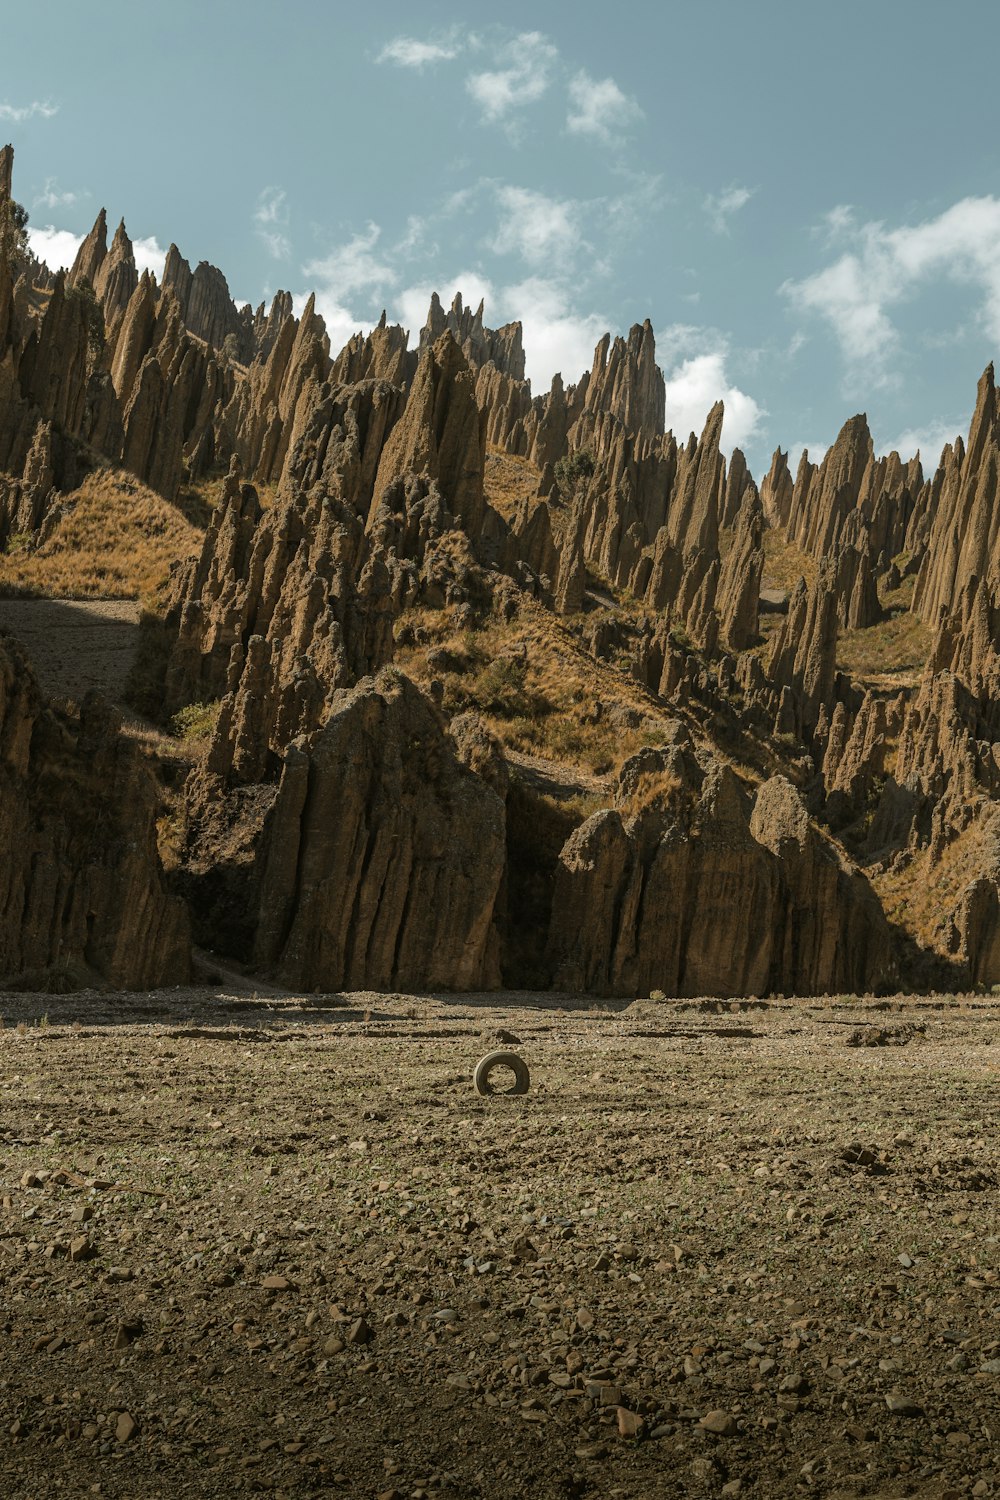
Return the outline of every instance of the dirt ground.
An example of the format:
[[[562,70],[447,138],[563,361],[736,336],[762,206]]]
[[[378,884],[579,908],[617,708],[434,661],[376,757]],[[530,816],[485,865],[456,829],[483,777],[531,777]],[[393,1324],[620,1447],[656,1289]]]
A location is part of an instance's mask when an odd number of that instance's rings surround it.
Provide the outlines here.
[[[129,600],[0,599],[0,629],[18,640],[27,652],[43,692],[51,698],[79,703],[88,689],[96,688],[120,704],[135,659],[139,638],[140,604]]]
[[[9,1497],[307,1495],[426,1497],[894,1496],[1000,1495],[1000,1223],[996,1214],[1000,1003],[990,999],[804,1003],[639,1002],[608,1007],[545,996],[341,996],[338,1003],[226,989],[130,996],[0,996],[0,1492]],[[470,1073],[503,1030],[532,1069],[525,1097],[478,1099]]]

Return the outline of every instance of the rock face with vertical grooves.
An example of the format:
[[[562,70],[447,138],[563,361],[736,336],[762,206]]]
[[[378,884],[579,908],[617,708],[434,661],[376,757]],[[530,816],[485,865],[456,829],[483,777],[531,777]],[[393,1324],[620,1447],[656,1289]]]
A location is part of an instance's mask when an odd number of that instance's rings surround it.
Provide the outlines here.
[[[17,647],[0,642],[0,976],[23,987],[46,988],[85,984],[136,989],[186,981],[189,973],[188,918],[182,902],[167,894],[156,848],[157,799],[154,784],[134,744],[122,737],[117,716],[96,695],[86,698],[76,723],[57,717],[44,706],[30,670]]]
[[[679,996],[785,993],[819,994],[876,987],[893,982],[890,931],[870,885],[810,821],[797,792],[780,776],[763,785],[752,804],[732,772],[722,765],[700,765],[682,734],[671,751],[648,751],[623,767],[614,808],[595,814],[571,836],[559,857],[549,942],[555,986],[622,995],[647,993],[654,987]]]
[[[484,781],[462,767],[431,705],[406,678],[384,673],[339,696],[324,728],[311,738],[294,741],[286,753],[267,837],[256,951],[257,960],[288,983],[307,989],[479,989],[499,983],[498,944],[493,918],[506,859],[503,800]]]
[[[967,444],[958,443],[945,449],[927,541],[927,548],[914,593],[913,608],[925,621],[935,623],[942,608],[953,610],[964,587],[974,578],[993,592],[1000,588],[1000,547],[996,541],[1000,511],[1000,402],[994,382],[994,369],[991,363],[981,377]]]

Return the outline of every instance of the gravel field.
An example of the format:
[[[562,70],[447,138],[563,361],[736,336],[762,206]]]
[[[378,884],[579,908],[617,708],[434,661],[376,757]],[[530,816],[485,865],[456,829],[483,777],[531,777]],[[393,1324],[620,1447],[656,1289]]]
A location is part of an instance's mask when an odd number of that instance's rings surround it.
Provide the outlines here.
[[[0,996],[0,1492],[11,1497],[228,1495],[419,1497],[924,1496],[1000,1495],[1000,1222],[996,1213],[1000,1004],[990,998],[810,1002],[593,1002],[518,994],[439,997],[360,995],[306,999],[230,987],[145,995]],[[526,1097],[480,1099],[470,1085],[474,1064],[507,1034],[532,1069]]]

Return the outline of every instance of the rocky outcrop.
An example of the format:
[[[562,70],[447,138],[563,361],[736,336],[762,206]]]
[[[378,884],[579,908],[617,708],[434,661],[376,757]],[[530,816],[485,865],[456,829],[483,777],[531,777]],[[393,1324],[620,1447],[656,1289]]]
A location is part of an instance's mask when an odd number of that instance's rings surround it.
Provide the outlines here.
[[[949,445],[928,481],[919,461],[876,456],[865,416],[852,417],[819,465],[803,454],[794,479],[779,447],[759,493],[739,448],[724,458],[722,404],[710,411],[700,437],[672,434],[650,323],[598,343],[591,371],[534,396],[525,377],[520,325],[489,329],[483,310],[433,300],[417,345],[386,317],[335,352],[312,300],[296,319],[288,292],[255,310],[234,307],[223,275],[205,262],[193,269],[172,246],[161,285],[139,274],[124,222],[110,241],[103,210],[67,278],[29,259],[0,264],[0,542],[37,554],[67,491],[96,458],[121,463],[168,498],[230,469],[198,562],[174,574],[164,705],[169,713],[193,702],[216,704],[216,726],[189,802],[191,900],[210,890],[212,842],[239,849],[239,872],[213,896],[244,948],[253,939],[268,812],[282,778],[295,779],[290,746],[321,736],[349,693],[401,651],[447,643],[462,670],[427,665],[432,703],[458,708],[479,701],[482,655],[451,650],[464,632],[547,612],[544,652],[585,651],[603,663],[594,682],[630,676],[628,728],[644,724],[635,690],[657,723],[665,700],[765,783],[783,766],[809,806],[886,880],[947,871],[944,926],[932,941],[984,981],[994,961],[992,864],[968,853],[1000,790],[1000,409],[991,369],[984,375],[968,440]],[[784,858],[743,786],[709,763],[684,771],[674,798],[648,805],[636,791],[579,831],[560,880],[593,916],[579,943],[601,985],[629,984],[661,964],[678,985],[804,986],[847,971],[814,934],[780,947],[822,912],[824,925],[862,922],[838,851],[773,790]],[[681,878],[721,893],[734,871],[774,930],[768,951],[738,937],[729,956],[685,894],[655,940],[644,925],[645,897]],[[456,728],[449,752],[501,790],[507,770],[481,723]],[[580,698],[547,692],[532,701],[591,725],[608,715],[603,688],[580,687]],[[528,500],[514,504],[507,480],[520,461],[537,466]],[[549,874],[569,825],[559,815],[545,836]],[[807,584],[779,588],[800,551]],[[10,191],[11,152],[0,155],[0,196]],[[607,912],[595,870],[622,900]],[[547,895],[529,966],[540,964]],[[866,663],[850,678],[836,669],[840,633],[842,661]],[[917,621],[899,621],[911,586]],[[228,810],[225,828],[212,822],[212,799]],[[961,880],[945,855],[962,843]],[[761,596],[766,539],[772,586]],[[519,903],[506,886],[507,923]]]
[[[892,983],[894,976],[893,944],[881,905],[864,876],[809,819],[799,794],[785,778],[778,776],[765,783],[757,793],[750,822],[751,835],[778,859],[783,892],[772,947],[776,987],[786,993],[865,993]]]
[[[783,530],[788,526],[794,491],[794,484],[788,466],[788,454],[777,448],[773,456],[771,466],[761,485],[760,496],[768,525]]]
[[[499,579],[478,567],[468,538],[445,505],[435,482],[409,474],[386,494],[367,531],[355,508],[327,494],[322,488],[262,513],[253,487],[241,486],[234,471],[228,480],[198,563],[178,580],[175,609],[179,632],[167,674],[167,702],[174,704],[224,697],[210,760],[217,773],[251,781],[260,778],[291,738],[322,723],[332,693],[387,663],[393,655],[393,621],[408,603],[489,611]]]
[[[752,802],[731,770],[716,763],[700,764],[682,727],[669,749],[644,752],[623,767],[613,808],[590,817],[566,842],[557,869],[549,944],[555,987],[637,996],[657,987],[669,995],[815,994],[872,989],[892,981],[892,958],[888,926],[867,881],[810,821],[796,791],[781,777],[764,784]]]
[[[742,651],[755,642],[758,634],[758,611],[764,556],[762,543],[763,531],[763,512],[756,488],[750,480],[738,514],[733,537],[719,576],[718,601],[722,640],[733,651]]]
[[[372,515],[390,489],[404,473],[424,474],[438,483],[449,508],[470,535],[477,535],[485,515],[483,476],[485,460],[485,424],[476,401],[474,377],[453,337],[447,332],[423,352],[403,414],[383,448],[376,477]]]
[[[218,352],[221,348],[230,334],[245,353],[244,325],[230,296],[226,278],[219,269],[204,261],[200,262],[193,272],[175,245],[170,244],[163,269],[162,288],[176,299],[186,329]]]
[[[106,210],[102,207],[91,231],[82,242],[66,279],[68,286],[75,287],[86,281],[94,290],[99,271],[107,255],[107,229]]]
[[[138,285],[138,275],[134,255],[134,248],[122,219],[117,227],[111,246],[98,271],[93,284],[94,290],[103,312],[106,336],[109,340],[113,338],[132,296]]]
[[[819,561],[836,553],[843,545],[867,545],[875,572],[884,572],[908,544],[915,545],[915,528],[929,501],[919,456],[904,465],[896,453],[877,458],[865,414],[852,416],[817,467],[803,451],[791,492],[786,455],[777,450],[761,492],[769,522],[783,530],[788,541]]]
[[[521,323],[506,324],[498,330],[489,330],[484,323],[484,305],[481,301],[475,312],[465,307],[460,293],[456,295],[449,311],[445,312],[436,293],[432,297],[426,323],[420,334],[420,350],[433,347],[446,332],[451,334],[471,369],[476,372],[490,363],[501,373],[516,381],[524,381],[525,367]]]
[[[55,474],[53,459],[53,435],[51,423],[40,421],[24,465],[24,471],[21,480],[5,480],[0,476],[0,548],[6,548],[14,537],[26,538],[40,529],[50,505],[53,493]]]
[[[330,495],[345,500],[364,518],[372,508],[378,472],[387,440],[405,410],[406,398],[403,389],[384,380],[367,379],[339,386],[331,379],[314,390],[305,418],[299,423],[299,434],[284,463],[282,485],[290,493],[307,493],[318,484]]]
[[[286,460],[308,426],[330,372],[329,339],[322,319],[315,311],[315,299],[310,297],[299,320],[289,316],[279,321],[269,352],[257,354],[245,376],[236,383],[231,397],[217,419],[216,432],[218,452],[238,456],[244,473],[260,484],[281,484]]]
[[[801,578],[790,598],[787,615],[775,640],[767,670],[771,682],[780,689],[788,688],[795,704],[793,722],[778,724],[779,732],[790,731],[799,735],[813,733],[825,708],[828,713],[834,700],[838,630],[837,594],[835,589],[836,563],[832,558],[824,564],[814,585],[810,589]]]
[[[369,380],[379,380],[401,387],[408,387],[415,373],[418,361],[417,352],[408,350],[408,334],[398,325],[388,325],[384,310],[380,321],[367,337],[359,333],[351,338],[333,362],[329,380],[334,384],[354,384]]]
[[[227,388],[227,375],[202,345],[190,337],[183,328],[177,303],[169,302],[157,312],[158,337],[153,351],[144,356],[124,411],[123,464],[152,488],[170,500],[176,495],[185,470],[195,475],[208,469],[214,456],[213,410],[223,402]],[[130,322],[128,312],[123,334]]]
[[[641,325],[633,325],[626,340],[606,333],[595,349],[591,370],[585,380],[584,411],[590,422],[599,413],[611,413],[630,434],[649,443],[665,432],[665,382],[655,358],[655,342],[651,325],[648,319]],[[577,439],[577,446],[585,446],[587,437],[581,432]]]
[[[37,987],[95,984],[134,989],[185,982],[189,968],[188,923],[183,904],[166,893],[156,848],[157,798],[154,785],[134,744],[120,736],[119,722],[103,701],[89,694],[77,722],[59,718],[45,708],[20,650],[0,639],[0,979],[4,984]]]
[[[500,796],[459,762],[432,705],[400,674],[386,673],[338,696],[323,730],[288,747],[268,831],[256,949],[257,961],[292,985],[306,989],[483,989],[499,984],[498,941],[493,921],[505,860],[504,808]]]
[[[1000,516],[1000,407],[992,363],[980,379],[968,443],[946,447],[935,485],[935,501],[929,523],[926,551],[914,591],[913,611],[929,623],[935,624],[942,609],[950,613],[956,609],[961,592],[973,578],[995,593],[1000,591],[1000,544],[997,539]]]
[[[841,629],[850,630],[875,626],[884,616],[879,599],[877,585],[866,536],[857,547],[849,545],[841,546],[836,553],[836,565],[831,587],[835,595],[838,621]]]

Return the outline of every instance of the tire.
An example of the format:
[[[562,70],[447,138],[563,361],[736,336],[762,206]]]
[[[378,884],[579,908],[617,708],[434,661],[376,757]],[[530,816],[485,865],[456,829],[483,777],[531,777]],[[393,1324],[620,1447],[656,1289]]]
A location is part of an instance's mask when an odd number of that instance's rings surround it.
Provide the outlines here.
[[[515,1076],[514,1087],[500,1091],[501,1097],[508,1097],[527,1094],[529,1087],[529,1070],[523,1058],[518,1054],[510,1051],[498,1050],[488,1054],[479,1062],[474,1071],[473,1080],[477,1093],[482,1096],[492,1096],[498,1092],[490,1083],[490,1075],[494,1069],[505,1068],[512,1070]]]

